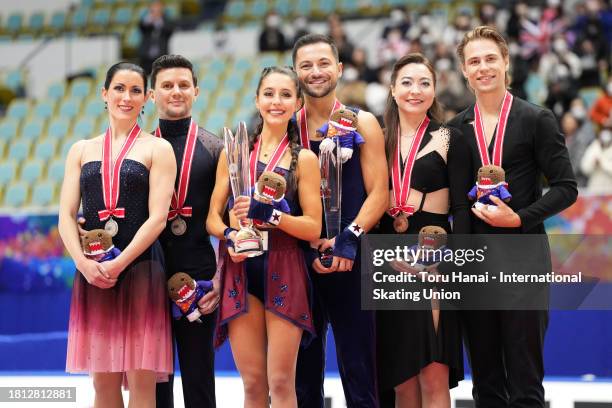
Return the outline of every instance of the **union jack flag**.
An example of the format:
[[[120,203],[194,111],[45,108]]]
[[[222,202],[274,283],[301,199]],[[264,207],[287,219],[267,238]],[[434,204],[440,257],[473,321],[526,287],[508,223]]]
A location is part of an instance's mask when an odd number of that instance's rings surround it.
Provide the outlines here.
[[[520,39],[522,44],[521,51],[522,58],[530,58],[535,55],[540,56],[549,52],[551,48],[552,40],[556,34],[563,34],[565,25],[562,19],[544,15],[542,19],[537,24],[527,19],[523,19],[521,23],[522,29],[520,33]]]

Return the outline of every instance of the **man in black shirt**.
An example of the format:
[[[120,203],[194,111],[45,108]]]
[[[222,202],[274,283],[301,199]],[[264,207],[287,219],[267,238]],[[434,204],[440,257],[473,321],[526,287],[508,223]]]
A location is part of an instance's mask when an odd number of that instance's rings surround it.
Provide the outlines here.
[[[479,166],[491,163],[503,167],[512,197],[508,205],[495,197],[490,198],[498,207],[496,211],[472,209],[471,231],[453,231],[457,233],[497,234],[545,234],[543,221],[571,205],[577,198],[577,186],[563,138],[552,112],[513,96],[507,91],[509,62],[508,46],[502,36],[492,27],[481,26],[467,33],[458,47],[457,52],[464,76],[475,93],[477,102],[451,120],[450,125],[460,129],[471,151],[474,180]],[[477,407],[491,408],[504,407],[544,407],[544,390],[542,384],[544,375],[543,356],[543,344],[548,321],[548,312],[544,310],[483,310],[463,312],[464,334],[473,374],[473,395]],[[542,263],[529,264],[534,270],[545,268],[550,264],[550,254],[546,251],[541,252]],[[542,176],[546,177],[551,189],[542,196]]]
[[[213,336],[217,305],[219,298],[219,278],[216,274],[216,256],[205,227],[205,222],[214,185],[218,157],[223,147],[222,140],[211,133],[197,126],[191,115],[192,105],[199,92],[192,64],[181,55],[163,55],[153,63],[151,78],[151,99],[155,102],[159,117],[159,126],[155,134],[168,140],[173,147],[178,167],[174,196],[169,213],[167,226],[160,236],[165,258],[168,278],[177,272],[186,272],[196,280],[213,280],[214,289],[203,297],[198,304],[202,323],[190,322],[184,318],[173,321],[173,331],[177,345],[185,406],[203,408],[215,407],[214,359]],[[160,383],[157,387],[157,407],[173,407],[172,380],[168,383]]]
[[[141,35],[141,41],[138,48],[139,58],[139,62],[147,74],[151,74],[152,65],[153,61],[160,56],[168,53],[168,46],[170,38],[174,30],[174,23],[164,11],[164,4],[160,1],[153,1],[150,5],[147,11],[141,18],[139,22],[139,28]]]

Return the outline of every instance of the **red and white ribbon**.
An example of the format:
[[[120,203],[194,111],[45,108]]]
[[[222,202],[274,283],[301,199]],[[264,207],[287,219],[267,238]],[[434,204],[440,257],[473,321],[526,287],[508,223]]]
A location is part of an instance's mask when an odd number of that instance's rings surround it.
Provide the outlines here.
[[[100,221],[105,221],[111,217],[120,218],[125,218],[125,209],[116,207],[118,202],[120,190],[120,169],[125,158],[135,143],[141,129],[137,123],[136,123],[129,133],[115,161],[112,160],[112,132],[110,126],[106,131],[103,142],[102,157],[102,180],[103,198],[105,209],[98,211]]]
[[[184,206],[188,190],[193,158],[197,136],[198,127],[195,121],[191,119],[184,150],[182,160],[179,176],[178,191],[175,188],[171,201],[171,208],[168,214],[168,220],[172,220],[178,216],[188,217],[192,217],[192,207],[188,206]],[[158,127],[155,132],[156,137],[163,137],[160,128]]]
[[[283,137],[278,145],[275,150],[270,160],[265,167],[264,171],[274,171],[277,165],[280,161],[285,151],[289,145],[289,138],[287,132]],[[257,162],[259,157],[261,146],[261,135],[256,142],[254,146],[253,150],[250,155],[250,176],[251,186],[255,186],[256,173],[257,167]]]
[[[300,138],[302,147],[310,149],[310,143],[308,130],[307,119],[307,115],[306,108],[305,106],[299,111],[300,125],[299,127],[300,131]],[[337,100],[335,100],[334,105],[330,113],[329,117],[336,111],[342,107],[342,104]]]
[[[481,115],[477,102],[474,107],[474,117],[475,119],[473,124],[475,132],[476,141],[481,159],[483,165],[493,164],[502,167],[503,145],[507,123],[513,100],[513,95],[506,90],[498,120],[496,136],[493,153],[493,160],[490,159]]]
[[[403,176],[400,171],[401,157],[401,136],[399,126],[397,132],[397,141],[395,155],[392,170],[392,185],[394,200],[394,206],[389,209],[389,214],[395,217],[400,214],[404,213],[410,216],[415,212],[415,207],[407,205],[408,198],[410,193],[411,175],[422,140],[431,119],[426,116],[418,127],[415,135],[411,143],[408,155],[404,167]]]

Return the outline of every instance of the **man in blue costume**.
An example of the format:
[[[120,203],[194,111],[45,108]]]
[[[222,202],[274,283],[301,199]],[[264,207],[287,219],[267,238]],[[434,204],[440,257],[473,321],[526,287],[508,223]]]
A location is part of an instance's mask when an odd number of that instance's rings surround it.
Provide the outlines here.
[[[358,111],[358,131],[363,137],[366,143],[355,145],[352,157],[343,165],[342,184],[341,233],[335,237],[323,238],[310,245],[322,251],[333,247],[333,261],[329,268],[324,267],[319,260],[317,250],[312,250],[308,260],[314,295],[313,315],[317,337],[308,346],[301,349],[298,356],[296,386],[299,407],[320,408],[324,406],[323,387],[327,328],[331,325],[336,343],[338,364],[348,407],[377,408],[375,356],[375,331],[374,312],[361,310],[360,290],[359,241],[361,235],[374,227],[388,206],[388,178],[382,130],[374,116],[370,112]],[[342,74],[342,64],[339,60],[337,47],[330,38],[322,35],[309,34],[297,40],[293,49],[293,63],[305,96],[304,107],[297,113],[302,145],[314,151],[318,156],[321,137],[316,131],[327,123],[333,111],[343,107],[337,99],[335,90],[338,79]]]

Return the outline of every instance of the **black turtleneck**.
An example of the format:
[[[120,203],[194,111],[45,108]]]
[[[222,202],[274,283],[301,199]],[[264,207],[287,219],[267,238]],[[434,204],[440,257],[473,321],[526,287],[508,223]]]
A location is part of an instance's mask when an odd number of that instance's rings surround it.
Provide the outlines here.
[[[181,137],[185,138],[189,129],[191,117],[186,118],[177,120],[171,120],[159,119],[159,127],[162,133],[163,137],[169,140],[177,137]]]
[[[183,236],[175,236],[171,230],[171,220],[167,225],[160,237],[166,261],[166,270],[168,277],[177,272],[186,272],[196,279],[211,279],[216,270],[215,255],[210,240],[205,228],[205,224],[215,180],[218,158],[223,146],[222,140],[213,134],[202,128],[198,128],[198,139],[196,143],[185,206],[192,206],[192,217],[184,217],[187,224],[187,230]],[[181,165],[191,118],[175,120],[159,120],[159,125],[162,136],[172,145],[178,167],[175,188],[177,188]]]

